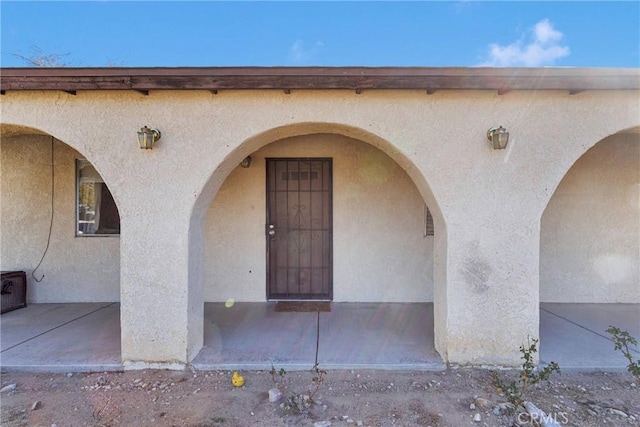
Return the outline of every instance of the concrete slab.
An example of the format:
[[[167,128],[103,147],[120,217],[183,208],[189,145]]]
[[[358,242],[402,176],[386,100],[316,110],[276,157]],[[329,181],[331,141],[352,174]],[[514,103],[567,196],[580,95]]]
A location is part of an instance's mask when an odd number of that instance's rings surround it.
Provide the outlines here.
[[[74,320],[82,317],[109,304],[110,303],[76,303],[72,304],[31,304],[26,307],[0,315],[0,328],[1,332],[0,341],[0,351],[4,351],[18,344],[23,341],[27,340]]]
[[[1,334],[0,368],[4,371],[33,371],[58,372],[121,370],[119,303],[104,304],[35,304],[0,316]],[[318,360],[323,369],[444,369],[445,366],[433,347],[433,305],[394,303],[332,303],[332,312],[320,314],[320,340]],[[193,362],[195,369],[270,369],[271,365],[291,370],[308,370],[314,365],[318,323],[316,313],[289,313],[275,312],[273,303],[238,303],[227,309],[223,303],[205,303],[204,340],[205,346]],[[613,347],[604,330],[610,325],[618,326],[640,339],[640,304],[548,304],[541,304],[540,343],[541,362],[557,361],[562,369],[605,370],[624,370],[627,361]]]
[[[358,303],[331,303],[331,312],[320,312],[320,337],[318,361],[323,368],[332,369],[366,368],[377,369],[444,369],[445,365],[433,347],[433,305],[429,303],[392,303],[380,304]],[[205,346],[193,362],[193,366],[200,369],[270,369],[271,365],[289,370],[309,369],[314,365],[318,324],[317,313],[299,313],[275,312],[273,303],[237,303],[231,308],[227,308],[221,303],[206,303],[205,308]]]
[[[320,342],[319,361],[325,368],[410,369],[420,369],[437,370],[444,369],[445,365],[434,347],[433,303],[333,303],[331,313],[320,313]]]
[[[23,371],[68,372],[121,370],[120,329],[119,304],[113,303],[101,304],[53,304],[31,305],[24,309],[2,315],[3,350],[0,354],[0,364],[3,371]],[[5,331],[14,345],[4,348]],[[14,326],[18,331],[10,331]]]
[[[605,331],[610,325],[618,326],[637,338],[640,338],[640,304],[568,304],[542,303],[540,314],[540,359],[544,364],[554,360],[560,365],[561,369],[597,370],[624,370],[629,362],[619,352],[614,350],[614,345]],[[640,352],[636,352],[640,359]]]

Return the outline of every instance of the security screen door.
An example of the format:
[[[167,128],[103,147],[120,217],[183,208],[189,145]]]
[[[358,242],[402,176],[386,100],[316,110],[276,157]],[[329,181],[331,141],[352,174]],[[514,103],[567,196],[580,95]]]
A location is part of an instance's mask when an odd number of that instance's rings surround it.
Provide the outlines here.
[[[333,295],[332,288],[332,160],[328,158],[266,158],[267,186],[266,238],[267,242],[267,298],[271,300],[331,300]]]

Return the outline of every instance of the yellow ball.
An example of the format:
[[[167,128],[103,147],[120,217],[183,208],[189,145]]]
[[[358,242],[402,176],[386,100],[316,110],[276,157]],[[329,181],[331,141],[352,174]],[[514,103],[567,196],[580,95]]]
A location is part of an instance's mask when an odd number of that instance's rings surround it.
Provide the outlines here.
[[[244,377],[240,376],[236,370],[233,374],[231,381],[234,386],[237,387],[242,387],[244,384]]]

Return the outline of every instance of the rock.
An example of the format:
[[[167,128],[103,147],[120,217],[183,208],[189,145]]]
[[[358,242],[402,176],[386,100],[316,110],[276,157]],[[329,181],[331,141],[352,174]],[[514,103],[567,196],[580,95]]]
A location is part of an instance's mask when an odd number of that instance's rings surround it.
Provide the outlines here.
[[[482,418],[480,413],[476,413],[473,419],[474,422],[481,422],[482,420]]]
[[[106,381],[104,377],[103,376],[99,376],[97,379],[97,384],[100,386],[102,386],[106,385]]]
[[[14,383],[6,386],[1,389],[0,388],[0,393],[8,393],[13,391],[16,390],[17,386],[18,385]]]
[[[271,388],[268,392],[269,396],[269,400],[271,403],[275,403],[279,401],[282,397],[282,393],[279,389],[275,388]]]
[[[504,402],[506,403],[501,403],[496,406],[493,410],[492,413],[495,415],[500,415],[511,412],[515,409],[514,405],[510,403]]]
[[[479,397],[478,397],[474,399],[474,403],[477,408],[481,410],[486,410],[490,408],[491,407],[491,403],[488,399]]]
[[[31,409],[33,411],[40,409],[42,406],[42,402],[38,400],[39,401],[36,401],[32,404]]]
[[[70,378],[71,377],[73,377],[73,373],[70,372],[65,375]]]
[[[629,415],[620,410],[612,408],[609,409],[609,410],[611,414],[617,415],[622,417],[627,418],[628,416]]]
[[[469,410],[474,410],[476,409],[476,405],[473,403],[471,403],[469,408],[471,409]]]
[[[316,427],[328,427],[332,425],[333,424],[329,421],[317,421],[319,422],[314,422],[313,426]]]

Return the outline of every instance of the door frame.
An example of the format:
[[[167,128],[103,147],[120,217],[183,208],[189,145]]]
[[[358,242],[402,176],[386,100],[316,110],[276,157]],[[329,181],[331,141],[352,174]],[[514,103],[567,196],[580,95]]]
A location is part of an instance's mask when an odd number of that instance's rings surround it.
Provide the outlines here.
[[[269,157],[265,159],[265,234],[266,256],[266,275],[265,292],[267,301],[333,301],[333,157]],[[270,265],[271,259],[271,255],[269,239],[269,225],[271,221],[269,207],[270,203],[269,186],[269,164],[276,161],[322,161],[328,163],[328,169],[329,177],[328,182],[329,188],[328,201],[329,205],[328,209],[329,221],[329,258],[328,262],[329,290],[327,297],[314,299],[308,298],[271,298],[270,292],[271,270]]]

